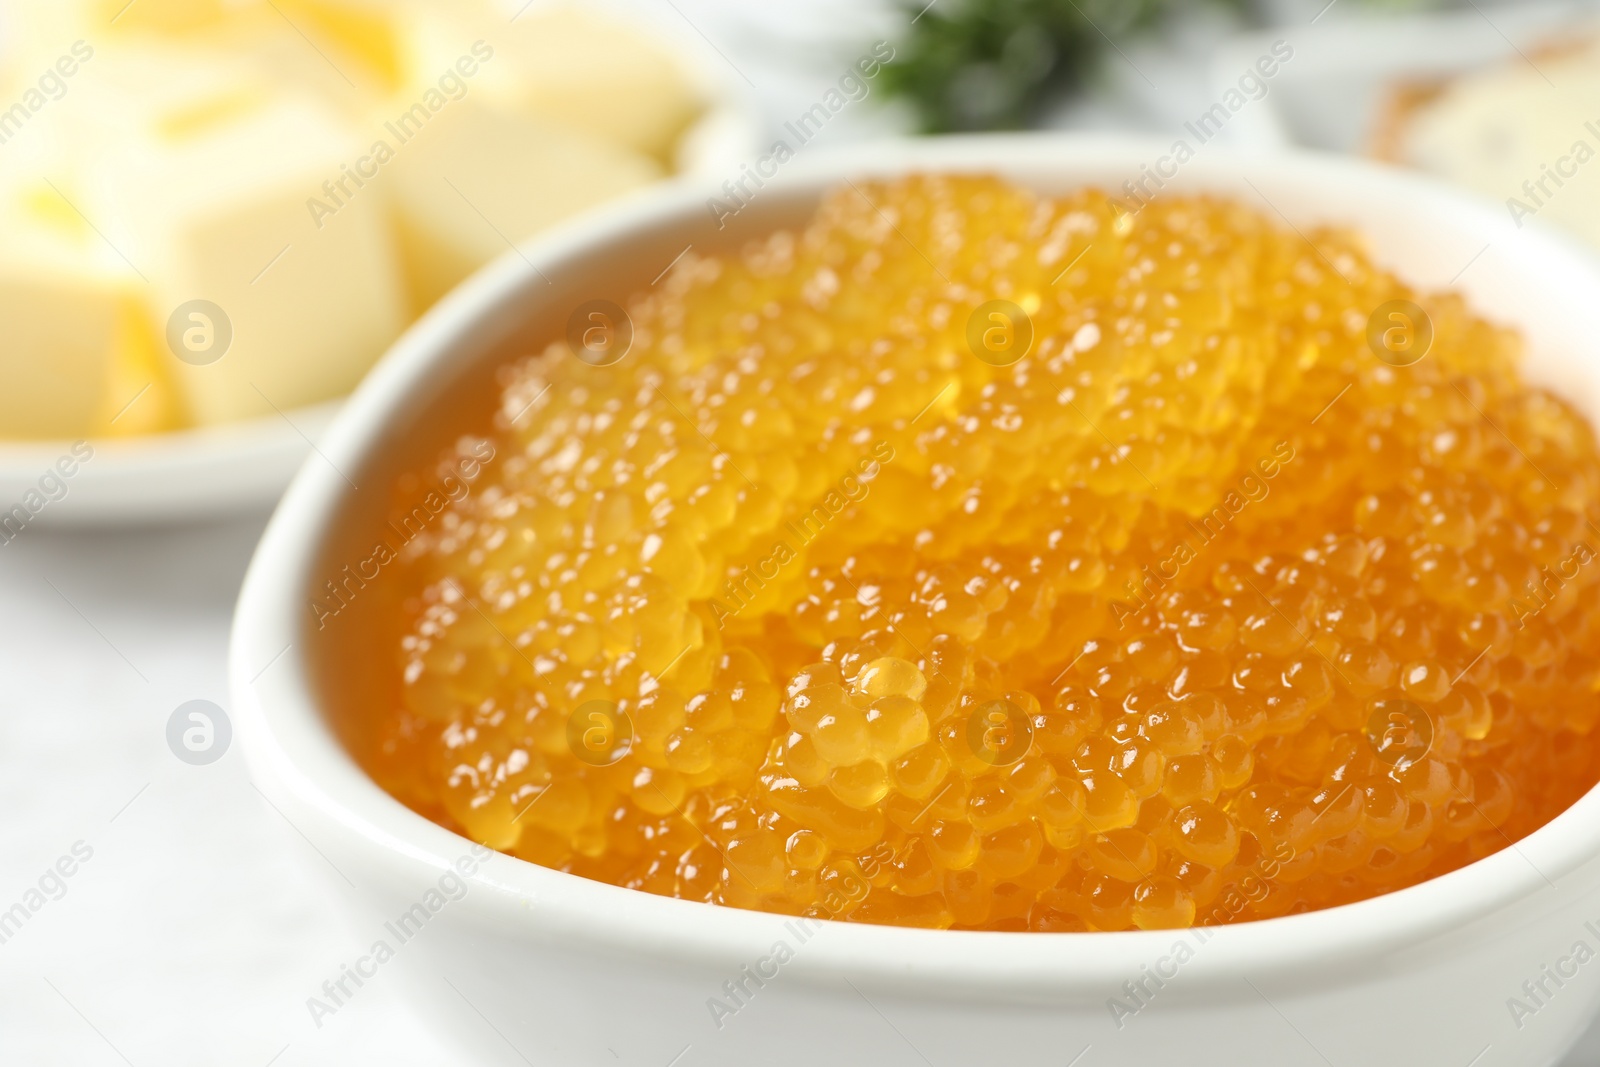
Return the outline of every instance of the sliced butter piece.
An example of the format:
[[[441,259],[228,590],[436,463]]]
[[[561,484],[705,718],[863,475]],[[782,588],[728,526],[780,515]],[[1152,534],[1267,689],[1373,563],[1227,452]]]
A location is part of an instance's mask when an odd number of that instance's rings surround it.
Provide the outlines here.
[[[171,133],[145,128],[123,134],[138,141],[115,168],[100,168],[86,214],[108,220],[108,236],[149,279],[154,322],[164,338],[170,317],[189,301],[205,299],[221,308],[231,326],[232,344],[217,360],[198,366],[163,353],[194,422],[206,424],[264,415],[341,396],[352,388],[403,326],[404,301],[381,188],[362,188],[317,226],[308,205],[359,151],[359,140],[326,106],[309,99],[281,98]]]
[[[87,40],[94,35],[86,0],[62,0],[45,3],[32,2],[0,3],[0,67],[8,68],[0,76],[0,80],[13,84],[30,82],[60,55],[68,52],[72,43],[79,39]]]
[[[176,33],[197,30],[217,23],[248,4],[255,4],[261,0],[183,0],[88,0],[87,10],[91,25],[111,27],[120,32],[141,31]],[[49,0],[56,4],[62,0]],[[67,0],[69,6],[75,0]]]
[[[75,215],[52,188],[9,189],[0,195],[0,230],[7,236],[0,244],[0,322],[5,323],[5,343],[0,346],[0,438],[64,438],[148,432],[169,428],[175,422],[170,388],[153,359],[152,330],[144,305],[143,282]]]
[[[272,5],[261,4],[182,40],[211,62],[220,61],[244,70],[277,92],[310,93],[335,106],[346,119],[364,121],[374,107],[398,87],[394,21],[318,0],[275,0]]]
[[[57,135],[57,149],[76,172],[118,169],[124,160],[147,148],[151,140],[176,141],[202,135],[209,129],[225,125],[269,103],[277,93],[271,82],[237,59],[159,38],[115,42],[98,48],[91,63],[79,75],[74,86],[52,110],[50,125]]]
[[[434,83],[477,39],[486,42],[495,54],[470,81],[471,93],[502,108],[566,127],[585,136],[602,139],[669,164],[678,139],[704,108],[703,99],[675,58],[628,23],[567,6],[533,7],[509,22],[497,7],[468,1],[448,7],[428,8],[412,15],[407,41],[410,80],[419,87]]]
[[[395,145],[395,157],[384,170],[394,204],[413,307],[423,310],[473,271],[521,241],[567,216],[654,180],[661,174],[659,164],[634,152],[531,119],[500,113],[477,103],[470,97],[445,105],[411,139]],[[399,141],[390,131],[390,144]]]
[[[61,48],[78,36],[94,44],[179,42],[216,51],[220,58],[257,65],[265,60],[273,73],[297,79],[298,87],[331,93],[334,101],[357,91],[393,92],[403,83],[400,14],[409,0],[132,0],[43,0],[27,4],[16,22],[23,35],[42,47]]]
[[[389,91],[400,89],[405,80],[402,44],[402,27],[398,17],[402,4],[393,0],[276,0],[285,16],[312,33],[331,43],[344,54],[353,57]]]

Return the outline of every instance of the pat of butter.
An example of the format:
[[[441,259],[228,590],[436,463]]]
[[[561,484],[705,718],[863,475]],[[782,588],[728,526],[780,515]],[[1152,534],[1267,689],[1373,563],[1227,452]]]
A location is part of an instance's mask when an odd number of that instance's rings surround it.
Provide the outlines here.
[[[213,63],[221,60],[280,93],[309,93],[332,105],[347,119],[363,124],[375,106],[399,86],[392,19],[324,0],[274,0],[273,5],[259,4],[198,33],[179,39],[179,43],[193,49],[196,61]]]
[[[482,39],[492,46],[496,55],[473,79],[472,92],[497,106],[617,144],[668,164],[679,137],[704,109],[704,100],[675,60],[630,24],[572,7],[533,7],[509,21],[499,8],[466,0],[446,8],[423,8],[408,22],[408,61],[412,82],[425,85],[446,71],[472,41]]]
[[[73,166],[86,170],[113,169],[149,139],[179,140],[204,133],[210,127],[221,125],[268,102],[274,94],[272,83],[235,59],[156,38],[135,43],[119,42],[99,49],[52,112],[50,124]]]
[[[37,66],[41,69],[58,55],[67,51],[73,41],[93,36],[89,12],[82,0],[61,0],[49,3],[0,2],[0,81],[7,81],[8,85],[25,84],[38,75],[30,69]]]
[[[47,185],[33,189],[8,188],[0,192],[0,305],[0,322],[5,323],[5,341],[0,346],[0,438],[70,438],[94,434],[147,432],[166,428],[172,423],[170,395],[153,356],[153,340],[142,293],[143,283],[74,213],[56,190]]]
[[[390,0],[133,0],[89,0],[87,26],[94,31],[105,25],[116,31],[149,31],[170,36],[185,36],[197,43],[249,52],[262,40],[286,34],[294,39],[295,51],[278,49],[284,71],[303,73],[324,81],[331,74],[354,87],[374,77],[385,91],[398,88],[402,80],[400,33],[396,20],[396,5]],[[68,0],[62,5],[69,7],[85,0]]]
[[[165,339],[167,361],[193,422],[212,423],[263,415],[341,396],[350,390],[404,325],[403,293],[388,226],[388,206],[380,188],[357,190],[332,216],[315,220],[308,205],[359,151],[360,140],[327,106],[308,99],[278,96],[172,126],[172,112],[145,112],[145,123],[120,134],[128,144],[118,167],[97,170],[84,212],[104,222],[108,238],[148,279],[153,321]],[[221,322],[208,321],[209,340],[195,343],[187,304],[202,299],[221,309]]]
[[[343,53],[355,59],[388,90],[398,89],[404,83],[405,73],[402,53],[401,30],[396,18],[396,4],[391,0],[276,0],[285,19],[330,42]]]
[[[87,11],[91,24],[106,25],[121,31],[154,31],[171,33],[196,30],[217,23],[244,5],[234,0],[132,0],[88,0]],[[73,0],[68,0],[63,6],[70,6]],[[50,0],[58,4],[62,0]]]
[[[4,24],[9,33],[0,32],[0,43],[12,38],[13,66],[35,55],[46,59],[80,37],[97,49],[122,46],[138,49],[180,45],[194,49],[189,55],[203,66],[220,60],[296,89],[315,92],[342,107],[353,101],[369,110],[373,97],[395,91],[402,83],[401,32],[395,6],[387,0],[137,0],[27,0]],[[180,80],[187,75],[176,65],[164,74]]]
[[[656,179],[661,173],[656,162],[628,150],[528,118],[497,112],[474,101],[470,96],[446,104],[404,143],[391,132],[396,154],[385,170],[394,204],[413,305],[420,311],[473,271],[535,233],[572,214]]]

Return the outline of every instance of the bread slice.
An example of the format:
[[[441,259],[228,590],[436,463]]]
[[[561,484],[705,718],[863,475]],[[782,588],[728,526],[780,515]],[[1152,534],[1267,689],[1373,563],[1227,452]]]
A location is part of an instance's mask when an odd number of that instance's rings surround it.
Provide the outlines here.
[[[1495,65],[1444,79],[1400,81],[1391,87],[1380,111],[1367,149],[1378,158],[1424,170],[1503,202],[1512,220],[1521,226],[1533,217],[1567,229],[1600,246],[1600,37],[1585,33],[1573,41],[1537,49]]]

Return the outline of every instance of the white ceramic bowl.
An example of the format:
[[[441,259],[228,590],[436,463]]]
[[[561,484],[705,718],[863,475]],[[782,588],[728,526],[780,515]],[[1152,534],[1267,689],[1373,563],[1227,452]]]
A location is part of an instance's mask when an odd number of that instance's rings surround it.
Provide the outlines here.
[[[369,780],[334,737],[312,674],[316,641],[307,602],[352,490],[328,463],[310,462],[300,473],[270,525],[243,587],[231,653],[232,695],[250,763],[259,785],[352,886],[359,931],[398,950],[394,962],[348,961],[380,981],[415,982],[417,1006],[480,1047],[480,1062],[587,1064],[778,1064],[1263,1065],[1549,1066],[1578,1035],[1597,1000],[1600,963],[1575,963],[1574,944],[1600,945],[1600,794],[1593,793],[1516,846],[1431,882],[1350,906],[1206,931],[1058,935],[933,931],[824,922],[804,939],[788,918],[663,898],[597,883],[497,854],[465,879],[466,895],[432,912],[421,934],[399,946],[389,926],[470,849],[468,842],[404,808]],[[1062,136],[1017,136],[892,143],[795,161],[720,235],[705,206],[715,187],[684,182],[573,222],[486,269],[417,323],[349,402],[321,443],[332,464],[362,479],[381,467],[388,443],[426,428],[437,395],[506,351],[533,320],[556,325],[581,299],[648,282],[686,243],[708,248],[804,215],[822,190],[848,178],[920,169],[992,171],[1048,192],[1093,183],[1116,187],[1167,151],[1166,143]],[[1588,255],[1551,234],[1510,228],[1503,211],[1408,173],[1314,155],[1236,158],[1208,148],[1183,168],[1177,187],[1221,191],[1285,216],[1299,228],[1329,220],[1364,229],[1378,259],[1425,288],[1458,282],[1480,311],[1524,330],[1533,348],[1528,370],[1593,414],[1600,409],[1600,272]],[[1138,1014],[1116,1020],[1108,1002],[1142,979],[1153,993]],[[751,994],[736,1014],[715,1021],[708,1001],[742,979]],[[779,941],[794,954],[757,988],[742,968],[770,972]],[[1525,979],[1545,985],[1536,1003],[1521,987]],[[1577,972],[1558,987],[1541,969]],[[1536,1010],[1513,1014],[1511,996]]]

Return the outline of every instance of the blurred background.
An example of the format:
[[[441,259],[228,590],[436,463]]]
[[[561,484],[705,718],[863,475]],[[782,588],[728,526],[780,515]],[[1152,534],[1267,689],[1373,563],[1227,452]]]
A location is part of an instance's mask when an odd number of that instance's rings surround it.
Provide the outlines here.
[[[739,179],[762,157],[878,137],[1024,128],[1137,132],[1194,152],[1212,143],[1255,153],[1301,147],[1364,156],[1430,173],[1495,203],[1517,224],[1552,226],[1600,245],[1600,53],[1600,4],[1476,0],[798,0],[762,5],[722,0],[504,0],[0,0],[0,672],[0,1063],[464,1064],[408,1018],[396,983],[380,983],[319,1027],[304,1007],[323,979],[362,951],[323,891],[333,866],[255,790],[229,737],[223,663],[230,612],[249,555],[274,502],[350,390],[405,328],[470,273],[566,217],[680,175],[712,178],[736,205]],[[215,729],[203,752],[183,743],[179,711],[200,700]],[[1599,1030],[1570,1063],[1600,1062]]]

